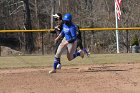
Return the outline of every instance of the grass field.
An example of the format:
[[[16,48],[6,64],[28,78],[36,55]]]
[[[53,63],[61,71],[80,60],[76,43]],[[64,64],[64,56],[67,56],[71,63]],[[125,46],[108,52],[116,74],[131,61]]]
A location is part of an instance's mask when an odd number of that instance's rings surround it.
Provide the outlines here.
[[[83,58],[83,59],[79,57],[71,61],[68,61],[65,55],[62,56],[61,61],[63,65],[76,65],[93,64],[107,64],[122,63],[126,62],[129,63],[136,62],[140,62],[140,54],[93,54],[91,55],[90,56],[90,57],[85,56],[85,58]],[[54,55],[47,55],[43,56],[16,56],[4,57],[0,57],[0,66],[1,70],[3,68],[20,68],[33,67],[31,68],[39,67],[43,67],[52,66],[53,62],[53,59]]]

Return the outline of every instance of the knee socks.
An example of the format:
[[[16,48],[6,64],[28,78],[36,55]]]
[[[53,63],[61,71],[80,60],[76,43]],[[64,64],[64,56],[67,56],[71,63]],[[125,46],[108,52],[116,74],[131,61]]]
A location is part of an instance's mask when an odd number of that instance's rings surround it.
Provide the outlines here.
[[[55,56],[54,61],[54,63],[53,68],[56,69],[58,64],[62,64],[60,62],[60,58],[56,58]]]

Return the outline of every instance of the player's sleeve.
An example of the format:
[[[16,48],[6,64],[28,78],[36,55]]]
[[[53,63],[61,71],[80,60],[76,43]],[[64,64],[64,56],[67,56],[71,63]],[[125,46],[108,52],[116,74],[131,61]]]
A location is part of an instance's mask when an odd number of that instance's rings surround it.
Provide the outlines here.
[[[64,37],[64,32],[63,29],[60,33],[61,36]]]
[[[77,39],[77,34],[76,33],[77,31],[75,26],[73,26],[70,30],[71,36],[72,38],[67,42],[72,43]]]

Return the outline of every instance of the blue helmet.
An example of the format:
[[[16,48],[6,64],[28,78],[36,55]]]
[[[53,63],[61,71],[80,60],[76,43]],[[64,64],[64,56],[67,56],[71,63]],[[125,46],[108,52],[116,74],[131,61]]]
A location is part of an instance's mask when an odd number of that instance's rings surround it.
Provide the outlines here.
[[[63,20],[66,21],[71,21],[72,19],[72,15],[69,13],[68,13],[64,15]]]

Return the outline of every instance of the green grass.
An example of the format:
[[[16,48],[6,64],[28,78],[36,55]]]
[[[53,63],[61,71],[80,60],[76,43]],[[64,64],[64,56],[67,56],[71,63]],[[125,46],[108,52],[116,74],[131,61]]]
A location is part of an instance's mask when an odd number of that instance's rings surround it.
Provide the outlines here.
[[[122,63],[126,62],[127,63],[136,62],[140,62],[140,54],[93,54],[89,57],[86,57],[86,55],[84,59],[83,59],[79,57],[71,61],[68,61],[65,55],[62,56],[61,61],[63,65],[76,65],[93,64],[107,64]],[[0,66],[1,70],[3,68],[20,68],[33,67],[31,68],[36,67],[43,67],[52,66],[53,62],[53,59],[54,55],[47,55],[43,56],[18,56],[4,57],[0,57]]]

